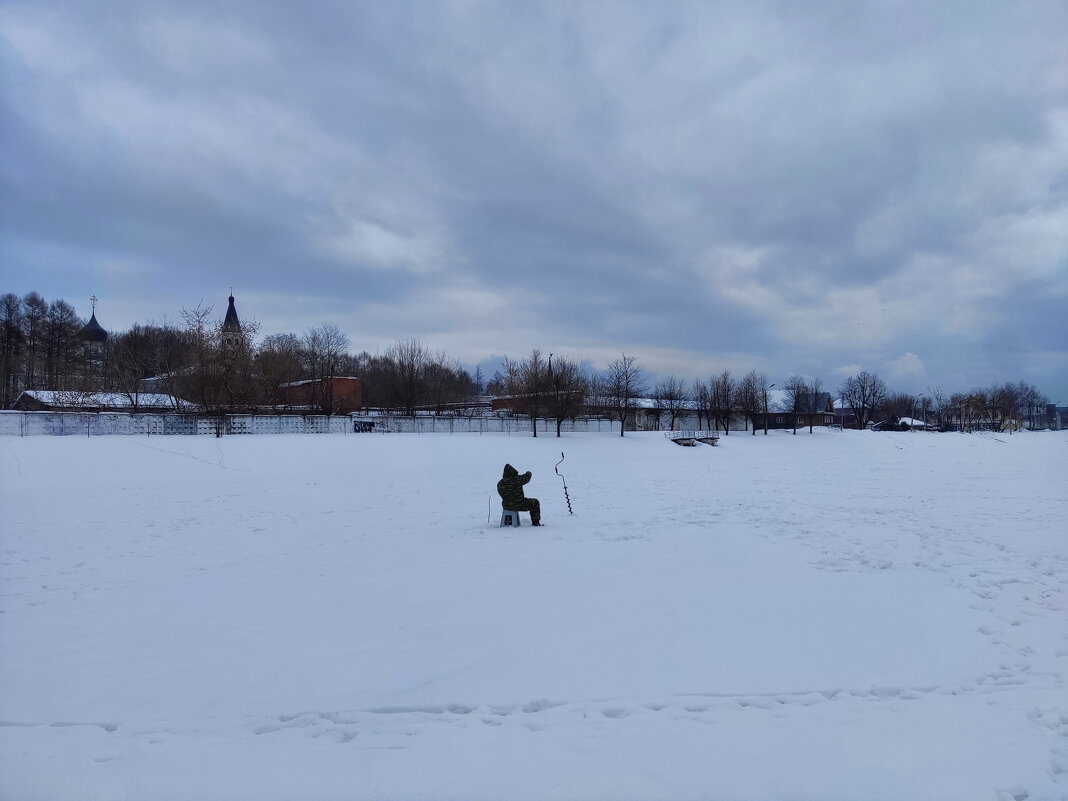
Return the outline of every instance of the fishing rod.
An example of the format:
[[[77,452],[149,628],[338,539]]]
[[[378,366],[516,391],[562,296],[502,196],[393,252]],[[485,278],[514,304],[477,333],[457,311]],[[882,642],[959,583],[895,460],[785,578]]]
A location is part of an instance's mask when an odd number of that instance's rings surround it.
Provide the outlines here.
[[[569,514],[573,514],[571,503],[568,492],[568,490],[564,476],[559,472],[558,467],[564,460],[564,453],[561,451],[561,460],[557,462],[554,471],[562,479],[565,497],[569,511]]]

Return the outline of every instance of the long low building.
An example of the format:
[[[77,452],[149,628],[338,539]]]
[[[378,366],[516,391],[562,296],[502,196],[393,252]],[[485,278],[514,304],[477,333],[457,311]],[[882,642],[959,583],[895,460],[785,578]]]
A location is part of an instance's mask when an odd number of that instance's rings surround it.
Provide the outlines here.
[[[129,393],[85,392],[73,390],[25,390],[19,396],[11,408],[20,411],[68,411],[91,412],[114,412],[193,413],[197,411],[196,405],[168,394],[156,393]]]

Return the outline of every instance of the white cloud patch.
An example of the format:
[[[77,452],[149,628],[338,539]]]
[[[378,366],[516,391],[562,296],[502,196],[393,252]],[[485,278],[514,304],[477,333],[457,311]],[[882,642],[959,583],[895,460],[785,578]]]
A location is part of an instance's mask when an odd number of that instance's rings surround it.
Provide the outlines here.
[[[440,270],[445,262],[445,246],[431,232],[418,228],[401,229],[390,227],[380,222],[361,218],[341,221],[335,232],[319,234],[318,243],[322,250],[334,258],[355,268],[377,268],[381,269],[402,268],[418,274],[427,274]]]
[[[849,364],[836,367],[832,370],[832,374],[846,378],[852,377],[860,373],[864,368],[858,364]]]
[[[908,352],[889,363],[889,368],[892,376],[896,378],[905,377],[920,377],[924,375],[926,370],[924,363],[915,353]]]

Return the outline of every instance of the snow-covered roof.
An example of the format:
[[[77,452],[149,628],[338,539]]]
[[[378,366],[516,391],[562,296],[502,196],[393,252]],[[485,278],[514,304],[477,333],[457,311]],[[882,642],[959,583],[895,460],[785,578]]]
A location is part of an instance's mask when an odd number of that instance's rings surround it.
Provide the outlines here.
[[[322,379],[318,378],[280,384],[280,387],[284,388],[312,384],[318,384],[325,380],[331,379],[360,380],[358,377],[352,376],[330,376]]]
[[[129,395],[122,393],[110,393],[104,392],[88,393],[73,391],[39,390],[27,390],[22,393],[47,406],[75,408],[104,408],[127,409],[134,407],[134,403]],[[167,394],[157,393],[138,393],[134,396],[137,408],[162,408],[170,410],[191,410],[195,408],[194,404]]]

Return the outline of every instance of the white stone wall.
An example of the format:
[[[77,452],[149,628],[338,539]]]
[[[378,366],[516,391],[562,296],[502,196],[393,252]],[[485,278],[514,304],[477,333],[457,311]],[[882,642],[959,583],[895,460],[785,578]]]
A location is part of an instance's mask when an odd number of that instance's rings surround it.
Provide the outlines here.
[[[0,411],[0,435],[15,436],[53,435],[58,436],[150,435],[326,434],[353,433],[353,420],[347,416],[303,415],[230,415],[219,418],[198,415],[127,413],[29,412]],[[531,420],[527,418],[407,416],[377,415],[357,416],[360,420],[374,420],[376,431],[408,433],[531,433]],[[598,419],[565,421],[560,429],[564,432],[610,432],[618,424]],[[538,419],[538,432],[555,436],[555,420]]]

